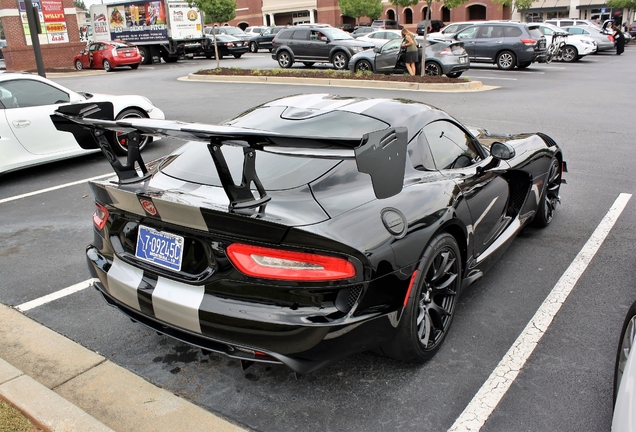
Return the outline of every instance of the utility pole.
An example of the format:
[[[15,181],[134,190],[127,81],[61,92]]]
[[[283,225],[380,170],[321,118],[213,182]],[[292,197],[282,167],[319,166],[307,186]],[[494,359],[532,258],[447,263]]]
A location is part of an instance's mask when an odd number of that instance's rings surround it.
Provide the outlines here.
[[[46,76],[39,40],[39,35],[41,31],[38,12],[36,7],[35,9],[31,0],[25,0],[25,5],[30,33],[38,74],[43,77],[47,77]]]

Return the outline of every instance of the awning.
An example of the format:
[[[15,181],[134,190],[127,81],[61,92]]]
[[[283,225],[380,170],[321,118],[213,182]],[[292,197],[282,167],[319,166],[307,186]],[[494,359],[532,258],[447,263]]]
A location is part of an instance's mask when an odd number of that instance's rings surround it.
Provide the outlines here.
[[[542,0],[533,2],[530,8],[523,11],[524,12],[546,12],[561,11],[565,11],[569,10],[570,6],[570,0]]]
[[[608,4],[581,4],[579,5],[575,8],[579,10],[582,9],[603,9],[601,8],[610,9],[607,5]]]

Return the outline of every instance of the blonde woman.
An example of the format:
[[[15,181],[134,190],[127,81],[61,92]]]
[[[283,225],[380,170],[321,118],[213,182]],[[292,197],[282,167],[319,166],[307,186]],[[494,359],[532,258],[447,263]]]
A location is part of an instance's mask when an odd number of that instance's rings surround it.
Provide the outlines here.
[[[410,31],[403,27],[401,33],[403,40],[401,46],[406,48],[406,51],[404,55],[404,60],[407,70],[412,77],[416,74],[416,63],[418,60],[418,50],[417,43],[414,36]]]

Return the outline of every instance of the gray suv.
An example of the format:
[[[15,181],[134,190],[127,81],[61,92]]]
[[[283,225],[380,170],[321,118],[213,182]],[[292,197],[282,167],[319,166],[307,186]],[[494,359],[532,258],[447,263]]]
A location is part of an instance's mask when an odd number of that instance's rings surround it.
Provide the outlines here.
[[[316,63],[332,63],[335,69],[342,70],[347,69],[350,58],[355,54],[364,50],[374,48],[373,44],[355,39],[348,33],[333,27],[307,26],[299,26],[283,29],[277,34],[272,42],[272,58],[278,61],[280,68],[289,68],[296,62],[300,62],[309,67]]]
[[[510,70],[516,66],[521,69],[526,68],[535,62],[545,62],[546,54],[546,40],[539,28],[539,24],[506,22],[483,22],[465,28],[452,36],[453,39],[463,42],[471,63],[486,63],[495,64],[501,69]]]

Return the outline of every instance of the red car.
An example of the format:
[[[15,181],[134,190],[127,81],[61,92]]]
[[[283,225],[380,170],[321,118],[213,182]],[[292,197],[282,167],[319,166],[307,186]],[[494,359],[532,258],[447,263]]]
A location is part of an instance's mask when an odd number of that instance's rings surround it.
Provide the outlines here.
[[[124,66],[129,66],[133,69],[137,69],[142,61],[141,54],[136,46],[128,42],[117,40],[116,41],[100,42],[94,42],[89,45],[88,49],[83,50],[74,57],[74,63],[77,70],[81,70],[85,68],[102,68],[109,72],[117,67]]]

